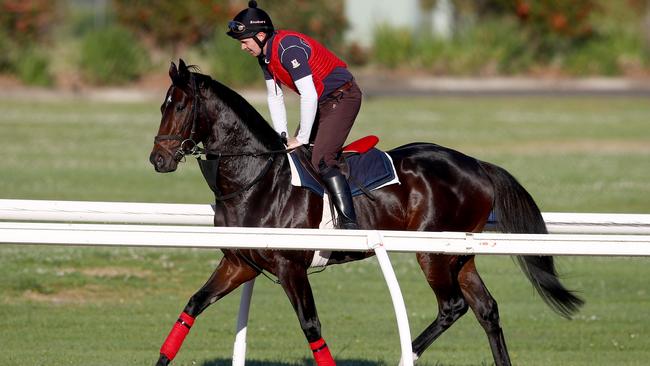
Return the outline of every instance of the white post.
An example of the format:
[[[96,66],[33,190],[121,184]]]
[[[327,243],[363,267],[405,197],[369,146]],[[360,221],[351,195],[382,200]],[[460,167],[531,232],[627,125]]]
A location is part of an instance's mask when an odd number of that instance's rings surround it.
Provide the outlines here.
[[[240,306],[237,322],[237,331],[234,345],[232,361],[233,366],[245,366],[246,344],[247,326],[251,301],[255,279],[253,279],[243,284]]]
[[[370,231],[368,234],[368,246],[374,250],[382,271],[383,275],[388,286],[395,312],[400,340],[401,352],[401,366],[413,366],[414,360],[411,342],[411,335],[406,308],[396,276],[394,272],[388,255],[383,243],[381,235],[378,231]]]

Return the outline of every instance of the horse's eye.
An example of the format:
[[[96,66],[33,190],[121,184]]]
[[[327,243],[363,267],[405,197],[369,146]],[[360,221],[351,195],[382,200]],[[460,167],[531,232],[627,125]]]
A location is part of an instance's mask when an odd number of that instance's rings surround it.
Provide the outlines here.
[[[177,105],[176,107],[176,111],[178,112],[182,111],[185,107],[185,105]]]

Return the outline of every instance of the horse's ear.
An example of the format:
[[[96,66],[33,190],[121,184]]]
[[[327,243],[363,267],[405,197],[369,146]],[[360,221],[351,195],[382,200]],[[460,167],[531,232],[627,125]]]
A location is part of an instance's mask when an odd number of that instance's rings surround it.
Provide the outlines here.
[[[190,72],[188,68],[183,59],[179,59],[179,70],[178,68],[179,76],[179,81],[184,84],[188,84],[190,77]]]
[[[169,70],[169,74],[170,78],[172,81],[173,83],[178,77],[178,70],[176,65],[172,60]]]

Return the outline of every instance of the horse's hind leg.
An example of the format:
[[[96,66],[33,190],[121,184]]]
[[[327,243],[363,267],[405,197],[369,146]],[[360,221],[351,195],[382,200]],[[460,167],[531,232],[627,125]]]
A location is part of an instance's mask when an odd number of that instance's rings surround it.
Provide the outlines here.
[[[314,356],[317,366],[334,366],[335,363],[327,345],[321,336],[321,325],[318,317],[312,291],[308,279],[305,266],[292,262],[287,262],[277,273],[280,283],[288,297],[298,317],[302,329],[306,337]]]
[[[430,286],[434,290],[438,303],[438,314],[436,318],[412,343],[413,352],[416,359],[445,331],[458,319],[467,312],[468,306],[460,290],[456,275],[462,264],[469,257],[453,257],[426,253],[418,253],[417,258],[420,265]]]
[[[458,279],[463,296],[473,311],[488,337],[494,360],[496,366],[511,365],[499,317],[498,307],[496,302],[489,292],[479,275],[476,269],[473,257],[465,263],[459,272]]]
[[[210,305],[226,295],[243,283],[248,281],[256,277],[258,273],[234,255],[226,254],[207,282],[192,296],[167,337],[160,350],[160,356],[156,365],[159,366],[166,366],[175,357],[190,329],[194,322],[194,319]]]

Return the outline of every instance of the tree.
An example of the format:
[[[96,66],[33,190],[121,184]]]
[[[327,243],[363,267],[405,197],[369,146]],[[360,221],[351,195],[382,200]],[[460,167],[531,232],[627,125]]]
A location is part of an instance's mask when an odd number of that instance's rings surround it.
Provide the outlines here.
[[[59,13],[59,9],[54,1],[46,0],[0,0],[0,30],[17,43],[33,43],[46,39]]]
[[[124,25],[134,30],[144,38],[150,38],[157,45],[165,48],[169,47],[175,50],[184,45],[193,45],[212,36],[216,27],[224,22],[234,13],[235,9],[228,1],[191,0],[180,2],[173,0],[112,0],[118,21]]]
[[[226,23],[247,6],[248,0],[223,0],[219,1],[199,0],[188,0],[181,3],[174,0],[112,0],[118,20],[124,25],[132,29],[145,38],[151,38],[156,45],[176,49],[182,46],[190,46],[211,38],[220,29],[226,30]],[[277,28],[286,28],[307,33],[327,45],[340,47],[346,25],[342,0],[320,0],[316,1],[294,0],[292,1],[259,1],[259,7],[268,12]]]

